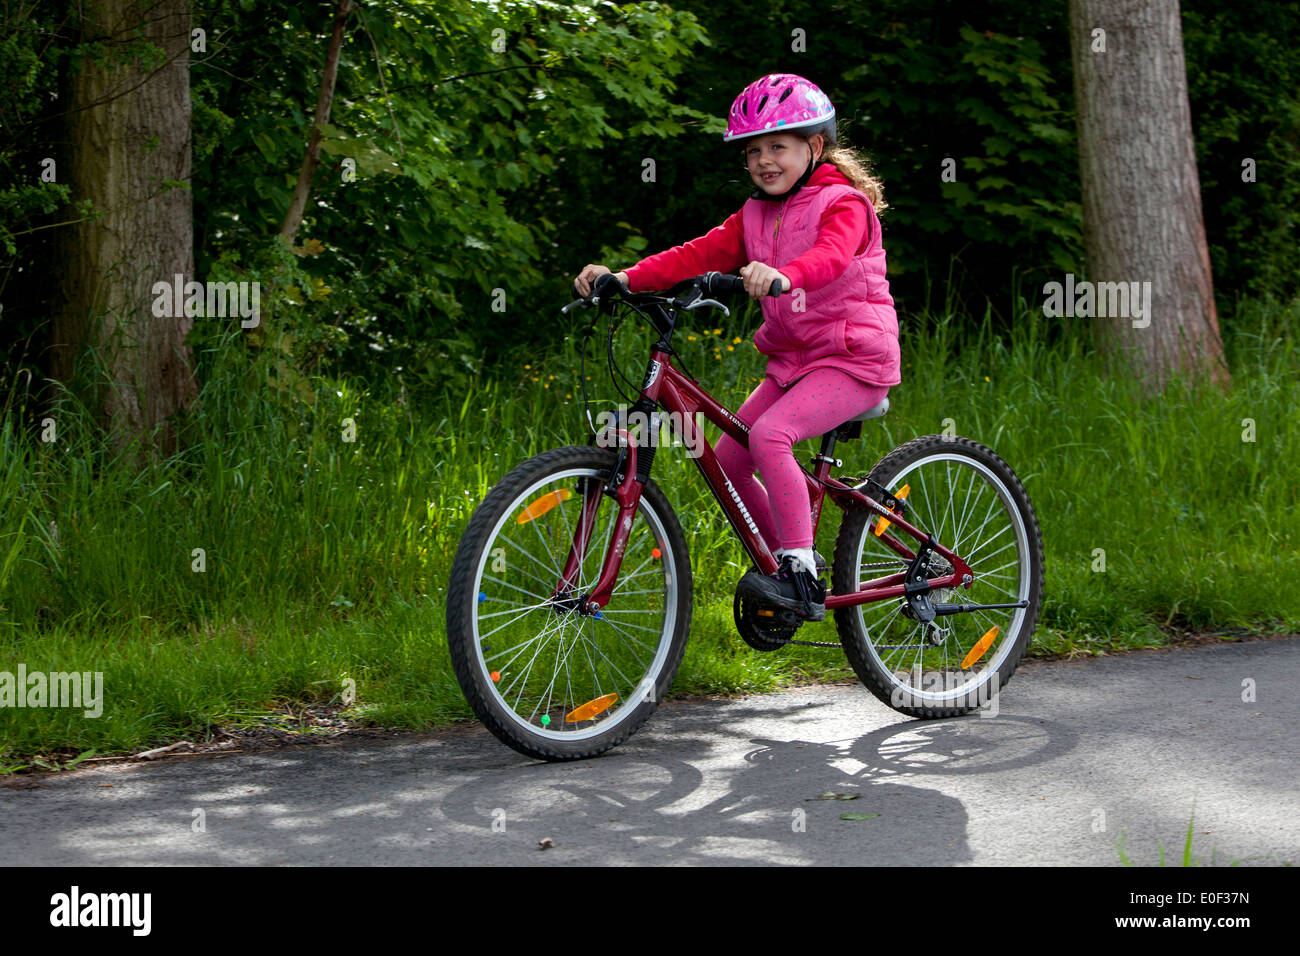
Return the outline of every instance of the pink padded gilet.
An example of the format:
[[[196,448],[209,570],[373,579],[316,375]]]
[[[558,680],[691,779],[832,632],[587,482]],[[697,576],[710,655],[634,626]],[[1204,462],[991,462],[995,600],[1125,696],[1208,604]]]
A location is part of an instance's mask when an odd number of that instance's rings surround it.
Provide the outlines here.
[[[761,303],[765,321],[754,337],[758,350],[769,357],[766,373],[784,388],[811,370],[826,367],[839,369],[870,385],[895,385],[901,381],[897,318],[885,275],[886,262],[881,240],[879,221],[867,197],[835,172],[840,182],[818,183],[816,177],[783,203],[750,198],[742,209],[745,247],[749,260],[764,262],[778,270],[814,246],[822,213],[830,203],[847,196],[868,206],[869,240],[864,251],[851,260],[843,275],[820,289],[804,292],[803,312],[795,311],[797,289],[778,298],[763,297]]]

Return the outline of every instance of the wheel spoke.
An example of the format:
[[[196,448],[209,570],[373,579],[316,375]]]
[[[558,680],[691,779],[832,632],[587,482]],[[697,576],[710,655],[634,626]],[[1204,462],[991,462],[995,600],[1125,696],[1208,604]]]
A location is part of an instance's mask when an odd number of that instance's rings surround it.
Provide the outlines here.
[[[677,668],[689,615],[689,568],[679,569],[672,558],[685,548],[677,524],[652,485],[644,488],[611,596],[615,606],[602,608],[600,618],[580,614],[569,604],[558,604],[553,595],[570,555],[576,560],[574,580],[578,594],[593,588],[618,527],[619,510],[613,498],[588,493],[591,482],[602,481],[609,464],[598,467],[550,466],[549,472],[539,467],[524,481],[507,476],[479,507],[493,507],[495,527],[480,539],[468,588],[456,598],[461,601],[484,599],[495,606],[469,608],[466,618],[473,630],[468,639],[455,637],[450,593],[448,638],[455,654],[467,647],[487,697],[469,701],[495,731],[504,724],[513,728],[502,739],[529,752],[554,760],[554,741],[582,739],[595,747],[620,724],[645,711],[635,693],[646,680],[657,686]],[[585,704],[615,695],[604,709],[571,723],[563,718]],[[564,450],[569,460],[609,461],[600,451],[576,448]],[[533,531],[521,531],[514,518],[529,513]],[[510,573],[495,572],[492,562],[505,554]],[[558,493],[563,488],[577,489],[578,495]],[[571,600],[578,595],[571,591],[557,597]],[[467,535],[481,519],[476,512]],[[574,545],[584,539],[587,546],[579,552]],[[455,582],[463,560],[451,572]],[[531,459],[510,475],[531,466]]]
[[[934,588],[928,599],[936,603],[1009,603],[1027,599],[1034,609],[983,609],[939,617],[928,623],[913,619],[905,600],[892,599],[858,607],[844,636],[854,668],[882,700],[907,713],[924,716],[966,711],[970,693],[997,675],[1012,647],[1026,639],[1036,616],[1041,572],[1033,564],[1038,533],[1013,476],[1005,466],[970,448],[968,441],[956,446],[938,437],[918,442],[910,457],[892,453],[881,460],[898,462],[891,474],[872,476],[893,492],[910,485],[910,521],[968,563],[974,578],[963,595],[956,587]],[[881,554],[885,547],[871,533],[876,516],[864,513],[853,526],[859,556],[851,585],[859,589],[863,580],[889,573],[868,564],[903,570],[907,563],[890,554]],[[998,633],[980,659],[964,670],[959,663],[995,625]],[[891,688],[907,689],[923,703],[900,705],[890,695]],[[941,563],[931,565],[931,578],[945,574]],[[942,708],[927,713],[925,707]]]
[[[502,533],[501,540],[526,557],[545,572],[549,573],[549,569],[534,556]],[[512,566],[512,570],[524,575],[537,582],[549,592],[558,582],[558,577],[549,582],[527,570],[522,566]]]

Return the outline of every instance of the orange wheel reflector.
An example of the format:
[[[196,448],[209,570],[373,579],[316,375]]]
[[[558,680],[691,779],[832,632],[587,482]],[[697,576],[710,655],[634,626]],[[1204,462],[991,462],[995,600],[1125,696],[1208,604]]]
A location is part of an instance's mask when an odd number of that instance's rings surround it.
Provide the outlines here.
[[[984,655],[994,642],[999,632],[999,627],[995,625],[989,629],[973,647],[963,660],[961,666],[963,670],[967,669]]]
[[[771,609],[760,609],[756,611],[756,616],[767,617],[773,617],[775,612]]]
[[[662,558],[662,552],[658,547],[654,547],[651,552],[652,558],[657,559],[655,560]]]
[[[610,707],[618,700],[618,693],[610,693],[586,703],[566,714],[565,719],[567,723],[579,722],[589,720]]]
[[[500,671],[493,671],[490,673],[490,677],[493,682],[499,682],[501,677]]]
[[[878,537],[882,535],[887,530],[891,523],[888,519],[882,517],[878,519],[874,534]],[[893,495],[897,499],[906,499],[910,493],[910,484],[906,484]]]
[[[559,489],[553,492],[545,494],[528,505],[519,515],[516,519],[517,523],[521,525],[541,516],[559,504],[572,496],[572,492],[567,489]]]

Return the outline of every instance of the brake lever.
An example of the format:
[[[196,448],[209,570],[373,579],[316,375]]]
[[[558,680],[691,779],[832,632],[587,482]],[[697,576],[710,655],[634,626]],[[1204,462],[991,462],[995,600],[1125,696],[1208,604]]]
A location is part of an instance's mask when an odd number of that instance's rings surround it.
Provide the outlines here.
[[[695,301],[688,305],[683,307],[684,311],[692,311],[700,307],[707,306],[715,306],[723,311],[725,315],[729,316],[730,314],[728,307],[716,300],[708,298],[704,298]]]

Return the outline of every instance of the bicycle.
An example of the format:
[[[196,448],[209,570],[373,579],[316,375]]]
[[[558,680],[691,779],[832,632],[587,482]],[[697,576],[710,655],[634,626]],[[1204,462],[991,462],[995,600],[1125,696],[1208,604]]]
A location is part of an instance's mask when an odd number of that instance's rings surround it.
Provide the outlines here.
[[[611,276],[602,274],[590,293],[561,309],[596,308],[586,335],[590,338],[602,315],[609,318],[609,358],[614,371],[613,332],[630,312],[648,320],[657,334],[633,411],[650,427],[636,430],[629,412],[614,420],[603,448],[595,440],[542,452],[516,466],[483,498],[458,545],[448,584],[447,639],[457,679],[474,713],[497,738],[520,753],[548,761],[599,755],[626,740],[649,719],[671,684],[684,653],[693,605],[693,579],[685,535],[662,490],[650,477],[664,410],[680,435],[755,567],[770,575],[778,563],[695,422],[696,412],[745,445],[749,428],[674,363],[672,339],[680,314],[706,308],[728,309],[713,296],[744,291],[739,277],[710,273],[680,282],[665,293],[629,293]],[[843,513],[832,558],[832,585],[824,603],[834,614],[839,642],[794,640],[804,621],[788,609],[758,606],[737,596],[732,609],[739,636],[757,651],[773,651],[791,644],[842,648],[857,676],[878,699],[899,712],[921,718],[953,717],[987,704],[1010,679],[1031,640],[1041,601],[1043,552],[1036,514],[1018,477],[991,449],[966,438],[934,434],[910,440],[884,455],[865,478],[831,477],[836,442],[860,438],[863,422],[886,414],[889,399],[824,435],[807,477],[814,534],[827,496]]]

